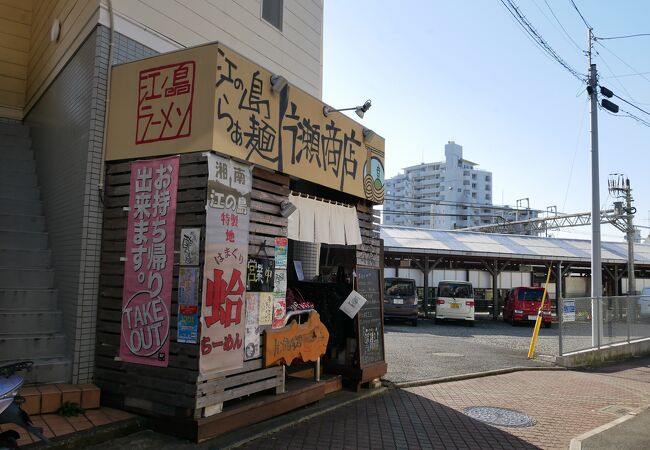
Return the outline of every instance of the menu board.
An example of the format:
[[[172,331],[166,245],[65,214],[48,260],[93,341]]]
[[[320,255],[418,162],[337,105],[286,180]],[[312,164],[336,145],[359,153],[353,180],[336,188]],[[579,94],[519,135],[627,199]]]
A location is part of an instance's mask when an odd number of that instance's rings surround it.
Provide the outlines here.
[[[359,364],[360,368],[384,361],[383,305],[382,297],[382,279],[379,268],[357,267],[356,290],[367,300],[359,312],[357,321],[358,325],[359,347]]]

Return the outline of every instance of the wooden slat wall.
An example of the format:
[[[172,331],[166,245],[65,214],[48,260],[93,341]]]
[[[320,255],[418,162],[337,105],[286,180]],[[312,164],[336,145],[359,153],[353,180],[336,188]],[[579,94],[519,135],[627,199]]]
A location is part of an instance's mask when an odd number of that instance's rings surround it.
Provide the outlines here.
[[[374,211],[371,204],[361,200],[357,205],[357,213],[360,226],[363,244],[356,246],[357,264],[372,267],[380,267],[380,234],[379,230],[380,218],[378,214]]]
[[[104,399],[111,405],[164,415],[192,417],[194,409],[208,406],[202,387],[228,376],[233,388],[251,381],[244,377],[241,384],[234,381],[238,371],[207,378],[200,377],[198,370],[199,345],[181,344],[176,342],[178,302],[177,295],[179,254],[174,255],[174,275],[172,297],[171,339],[169,367],[161,368],[114,361],[119,352],[124,264],[119,258],[124,256],[127,225],[127,212],[123,211],[129,200],[130,162],[108,164],[107,170],[101,270],[96,361],[96,384],[102,388]],[[249,254],[258,255],[262,242],[266,243],[268,256],[273,257],[275,237],[287,237],[287,219],[280,215],[280,204],[289,195],[289,176],[254,168],[249,241]],[[202,242],[200,260],[204,257],[206,184],[208,169],[206,160],[201,153],[181,154],[176,220],[175,251],[179,251],[181,227],[200,227]],[[274,381],[266,381],[277,388],[284,378],[282,371],[273,370]],[[250,374],[252,361],[240,370],[249,378],[257,376]],[[225,392],[222,398],[211,398],[215,404],[223,401],[228,396]],[[255,393],[254,386],[249,386],[245,394]],[[260,378],[268,378],[268,374],[260,372]],[[268,388],[260,382],[258,390]]]
[[[274,253],[275,237],[286,237],[288,233],[288,219],[280,215],[280,205],[283,200],[288,200],[289,191],[289,176],[255,167],[253,173],[253,190],[251,194],[251,217],[249,237],[249,256],[265,255],[262,242],[266,243],[266,252],[268,256],[272,257]]]
[[[171,340],[169,366],[164,368],[119,362],[113,359],[119,354],[119,347],[124,265],[120,259],[125,253],[127,222],[127,212],[122,210],[129,202],[130,162],[120,163],[109,163],[107,170],[101,265],[100,295],[99,299],[95,382],[102,390],[103,399],[114,406],[142,410],[151,414],[191,417],[195,403],[199,348],[197,344],[181,344],[176,342],[178,304],[177,299],[179,253],[174,254],[174,271],[171,314]],[[205,211],[207,176],[208,170],[207,161],[201,153],[181,154],[177,202],[176,228],[174,250],[179,252],[181,227],[200,227],[202,244],[205,238]],[[203,261],[203,243],[199,260]]]

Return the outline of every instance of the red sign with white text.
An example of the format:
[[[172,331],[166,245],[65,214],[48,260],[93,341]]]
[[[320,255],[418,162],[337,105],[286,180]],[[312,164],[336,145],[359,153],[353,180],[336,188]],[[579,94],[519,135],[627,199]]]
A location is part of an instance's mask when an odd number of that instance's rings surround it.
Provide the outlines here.
[[[120,346],[120,357],[123,361],[164,367],[168,366],[170,337],[170,316],[173,270],[174,240],[179,163],[179,155],[168,158],[132,162],[126,252]]]

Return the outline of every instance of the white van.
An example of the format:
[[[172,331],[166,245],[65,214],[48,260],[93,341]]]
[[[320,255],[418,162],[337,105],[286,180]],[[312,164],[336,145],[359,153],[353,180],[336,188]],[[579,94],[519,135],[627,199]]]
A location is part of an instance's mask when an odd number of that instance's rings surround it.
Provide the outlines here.
[[[449,319],[463,320],[468,326],[474,326],[475,310],[475,302],[472,284],[470,282],[458,281],[440,281],[438,285],[436,304],[436,323],[440,323],[444,320]]]

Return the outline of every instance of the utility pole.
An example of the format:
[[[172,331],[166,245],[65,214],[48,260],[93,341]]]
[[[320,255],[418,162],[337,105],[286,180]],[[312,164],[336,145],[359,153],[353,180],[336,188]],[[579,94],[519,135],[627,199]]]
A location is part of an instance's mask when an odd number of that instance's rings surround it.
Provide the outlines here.
[[[610,174],[616,177],[609,181],[609,192],[619,198],[623,197],[625,200],[625,207],[624,209],[621,202],[614,202],[617,218],[620,219],[624,212],[625,226],[621,225],[616,219],[611,223],[622,231],[626,233],[626,237],[628,246],[628,296],[636,295],[634,256],[634,241],[636,237],[636,231],[634,227],[633,220],[636,209],[632,205],[632,191],[629,178],[617,173],[618,174]]]
[[[596,64],[592,64],[592,28],[588,29],[588,59],[589,71],[588,90],[591,106],[591,166],[592,200],[591,218],[600,217],[599,172],[597,108],[598,104],[597,93],[597,73]],[[600,299],[602,298],[602,272],[601,249],[601,233],[599,220],[592,220],[591,261],[591,285],[592,307],[592,345],[597,348],[600,343],[600,323],[602,315],[602,307]]]

